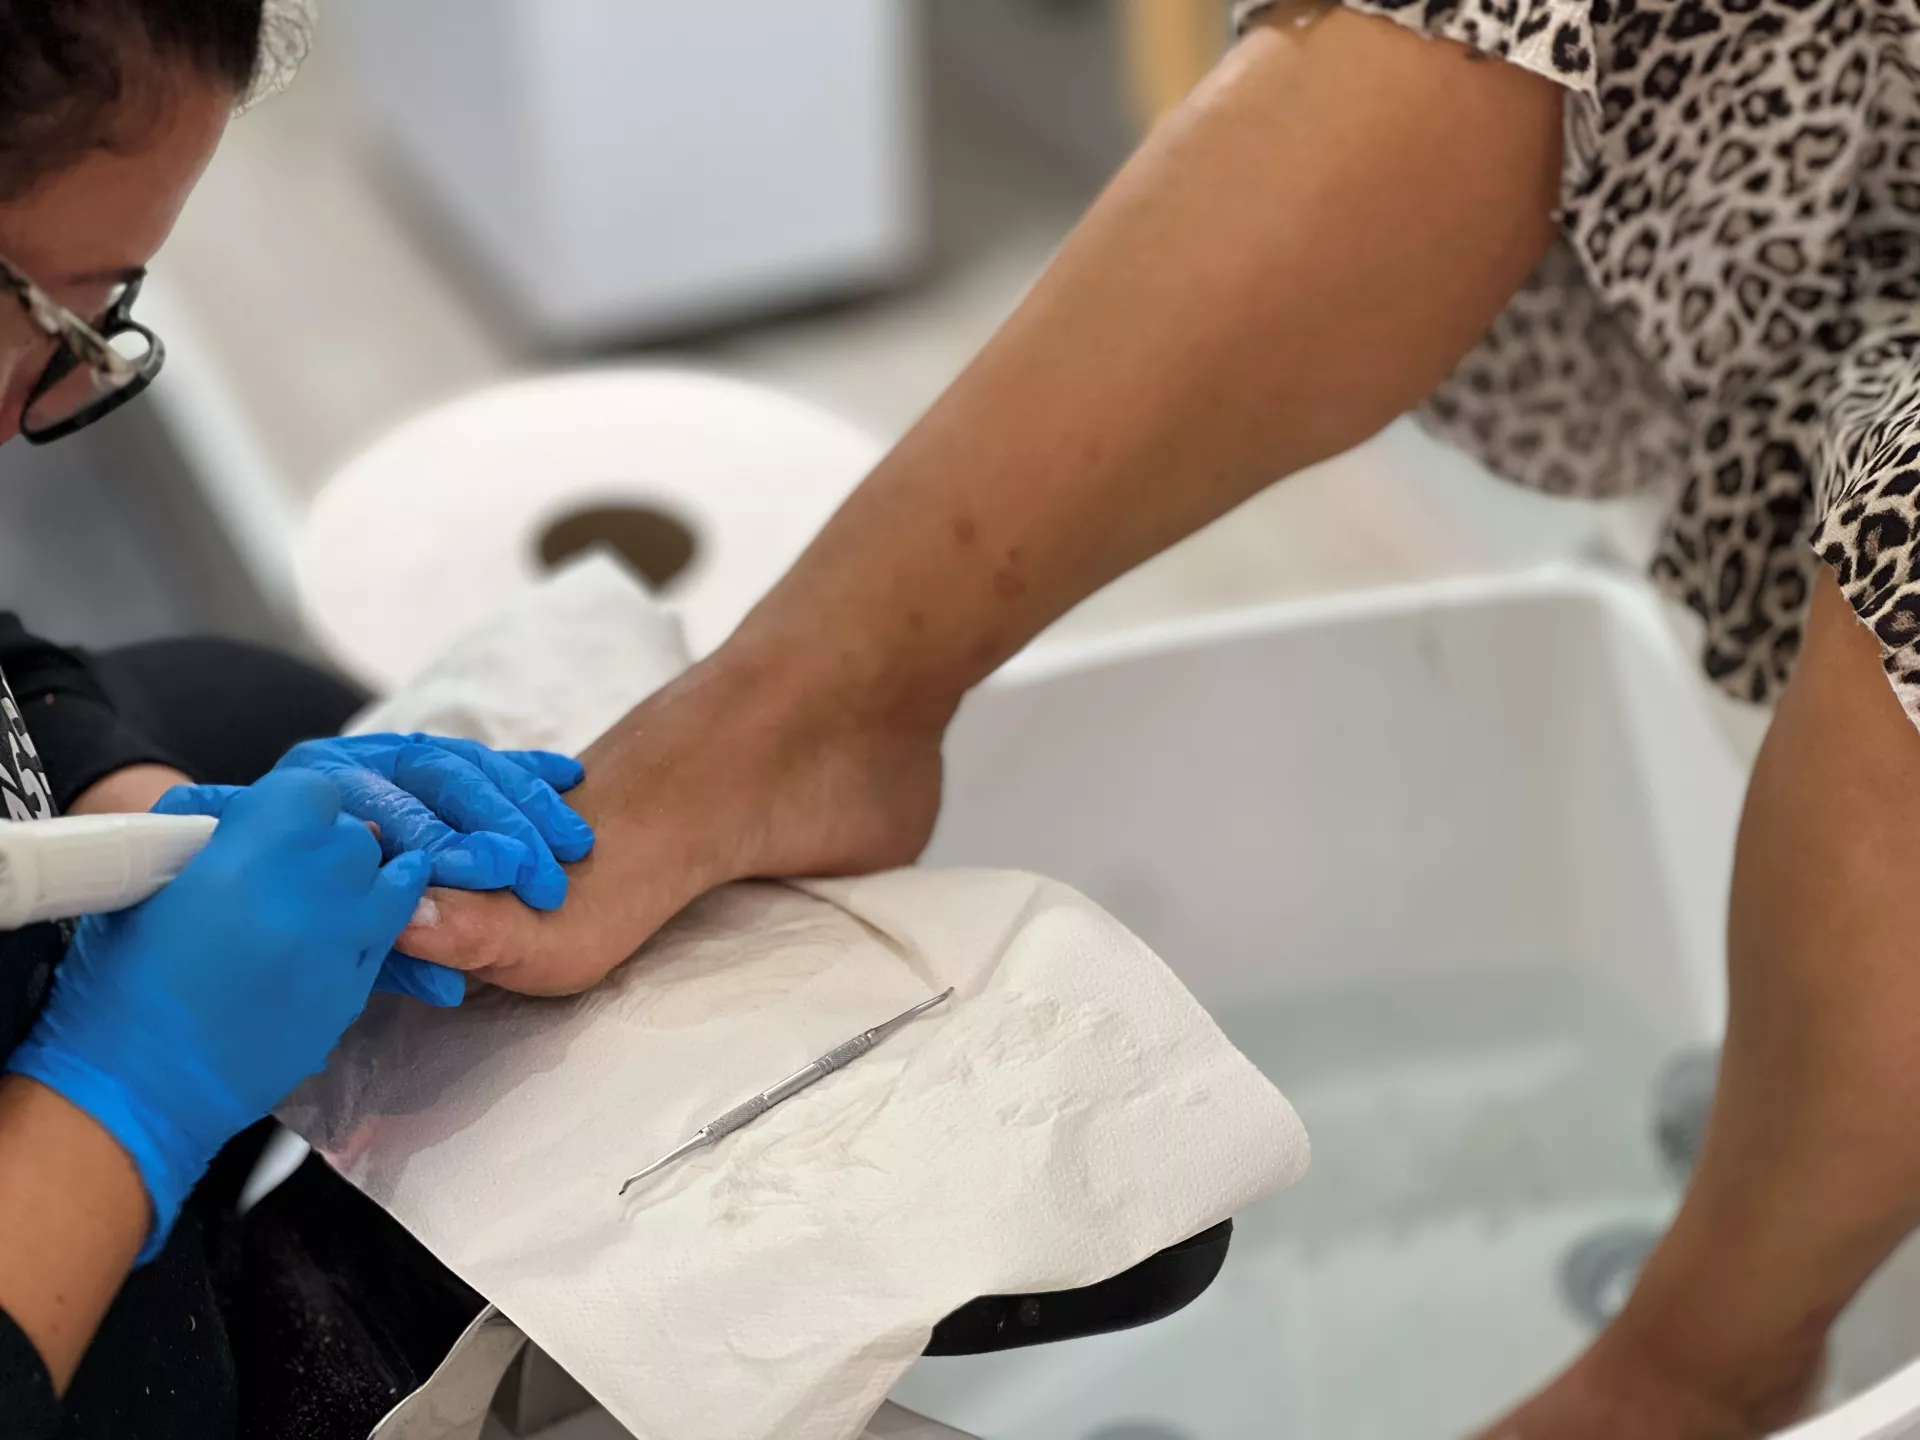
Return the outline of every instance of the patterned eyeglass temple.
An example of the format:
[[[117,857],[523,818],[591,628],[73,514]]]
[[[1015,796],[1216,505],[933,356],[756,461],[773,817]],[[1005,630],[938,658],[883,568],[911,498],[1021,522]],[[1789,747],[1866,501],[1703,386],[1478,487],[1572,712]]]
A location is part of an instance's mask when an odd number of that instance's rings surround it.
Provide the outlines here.
[[[118,386],[128,385],[138,376],[139,367],[118,353],[108,341],[86,322],[55,300],[4,257],[0,257],[0,287],[14,296],[29,319],[38,329],[72,355],[76,361]]]

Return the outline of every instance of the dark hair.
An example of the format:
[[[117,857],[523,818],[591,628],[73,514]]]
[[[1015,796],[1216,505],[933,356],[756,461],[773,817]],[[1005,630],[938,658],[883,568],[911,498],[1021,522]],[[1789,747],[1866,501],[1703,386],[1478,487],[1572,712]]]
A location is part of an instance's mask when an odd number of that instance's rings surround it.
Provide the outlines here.
[[[263,0],[0,0],[0,199],[14,198],[92,150],[117,144],[128,103],[164,104],[169,80],[179,66],[244,96],[252,84],[260,52]]]

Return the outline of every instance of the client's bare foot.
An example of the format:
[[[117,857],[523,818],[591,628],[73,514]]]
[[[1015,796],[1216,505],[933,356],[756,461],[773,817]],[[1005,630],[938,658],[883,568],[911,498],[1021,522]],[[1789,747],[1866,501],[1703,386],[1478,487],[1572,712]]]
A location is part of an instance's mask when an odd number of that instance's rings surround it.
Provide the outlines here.
[[[1709,1440],[1756,1440],[1799,1414],[1818,1382],[1818,1372],[1781,1377],[1780,1391],[1755,1405],[1730,1400],[1667,1367],[1660,1355],[1643,1353],[1639,1345],[1620,1331],[1609,1331],[1539,1394],[1483,1432],[1477,1440]]]
[[[939,743],[947,712],[915,717],[902,708],[856,702],[849,687],[812,680],[724,651],[645,702],[586,753],[587,779],[570,799],[598,832],[595,854],[572,870],[570,896],[561,911],[539,915],[510,897],[434,891],[438,923],[412,928],[400,940],[404,952],[465,970],[496,985],[530,994],[574,994],[598,982],[686,904],[717,885],[747,877],[858,873],[910,863],[925,845],[937,812],[941,780]]]

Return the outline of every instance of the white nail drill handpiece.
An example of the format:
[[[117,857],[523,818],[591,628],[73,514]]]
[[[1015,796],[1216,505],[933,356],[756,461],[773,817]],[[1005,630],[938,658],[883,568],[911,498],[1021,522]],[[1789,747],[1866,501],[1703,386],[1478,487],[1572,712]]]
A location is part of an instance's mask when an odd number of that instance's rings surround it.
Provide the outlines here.
[[[0,931],[14,931],[34,923],[123,910],[152,896],[173,879],[210,840],[218,822],[211,817],[129,814],[70,817],[0,824]]]

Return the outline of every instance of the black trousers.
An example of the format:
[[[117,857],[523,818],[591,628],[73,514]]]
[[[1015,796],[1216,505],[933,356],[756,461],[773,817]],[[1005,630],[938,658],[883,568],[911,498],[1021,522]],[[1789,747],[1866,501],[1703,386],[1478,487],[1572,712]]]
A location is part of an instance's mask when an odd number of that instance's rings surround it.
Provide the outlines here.
[[[270,1121],[237,1138],[217,1160],[191,1202],[233,1356],[240,1440],[363,1440],[383,1415],[427,1378],[485,1302],[435,1261],[401,1227],[315,1157],[244,1217],[234,1215],[236,1200],[273,1127]],[[278,652],[226,640],[194,639],[148,643],[87,657],[120,713],[181,760],[200,782],[243,785],[258,780],[294,743],[338,733],[368,698],[344,680]]]

